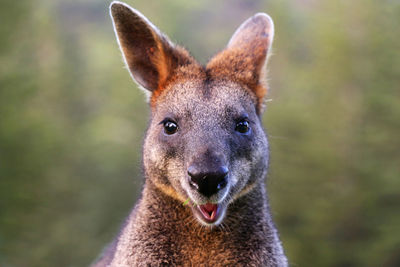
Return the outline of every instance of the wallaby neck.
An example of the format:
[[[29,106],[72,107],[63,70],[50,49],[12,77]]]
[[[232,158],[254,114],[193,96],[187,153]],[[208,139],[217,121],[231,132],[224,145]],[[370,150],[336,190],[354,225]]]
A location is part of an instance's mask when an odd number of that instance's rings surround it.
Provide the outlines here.
[[[146,223],[149,230],[153,228],[156,231],[162,231],[163,228],[168,229],[167,234],[176,237],[180,236],[182,242],[185,242],[185,237],[192,242],[191,237],[195,238],[196,242],[205,242],[209,241],[215,244],[220,239],[225,241],[230,240],[235,241],[235,237],[239,237],[250,240],[253,232],[268,232],[270,224],[269,212],[264,182],[259,182],[252,191],[238,199],[228,207],[227,213],[223,222],[220,226],[210,227],[204,227],[195,219],[188,202],[183,203],[161,192],[151,181],[147,181],[143,191],[142,199],[138,205],[137,215],[139,220]]]
[[[177,266],[187,266],[191,264],[210,266],[235,266],[239,263],[246,264],[252,262],[257,266],[286,266],[286,262],[278,236],[270,217],[264,183],[260,181],[252,191],[238,199],[228,207],[225,219],[219,226],[211,227],[204,227],[195,219],[189,206],[165,194],[150,181],[146,181],[141,198],[128,220],[120,235],[113,260],[111,266],[129,265],[133,266],[159,265],[167,264]]]

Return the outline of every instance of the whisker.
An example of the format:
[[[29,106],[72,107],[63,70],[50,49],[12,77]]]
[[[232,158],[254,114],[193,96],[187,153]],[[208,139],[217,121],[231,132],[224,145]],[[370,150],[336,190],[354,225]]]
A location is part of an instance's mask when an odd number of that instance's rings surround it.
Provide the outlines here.
[[[226,227],[225,227],[224,223],[221,223],[220,225],[222,232],[228,232]]]

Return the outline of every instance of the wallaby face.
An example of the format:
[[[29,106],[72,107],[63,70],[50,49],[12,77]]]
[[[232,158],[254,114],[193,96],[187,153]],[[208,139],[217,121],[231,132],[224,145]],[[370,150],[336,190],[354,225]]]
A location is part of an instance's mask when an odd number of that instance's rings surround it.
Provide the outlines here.
[[[268,158],[267,140],[261,126],[252,97],[249,93],[240,86],[227,82],[189,81],[181,84],[176,84],[161,96],[152,111],[152,120],[144,143],[144,164],[147,175],[163,192],[188,204],[192,208],[193,214],[201,223],[208,225],[218,224],[223,220],[227,206],[241,194],[246,193],[258,179],[265,177],[266,165]]]
[[[118,41],[125,61],[134,80],[149,93],[151,109],[151,120],[145,139],[143,151],[143,159],[146,178],[165,194],[179,200],[192,210],[193,216],[203,225],[216,226],[224,220],[228,206],[236,200],[251,191],[255,185],[265,178],[268,164],[268,141],[260,123],[267,86],[263,80],[265,67],[273,36],[273,23],[269,16],[260,13],[243,23],[230,40],[226,49],[218,54],[205,66],[198,64],[184,49],[173,44],[139,12],[120,2],[112,2],[111,12]]]

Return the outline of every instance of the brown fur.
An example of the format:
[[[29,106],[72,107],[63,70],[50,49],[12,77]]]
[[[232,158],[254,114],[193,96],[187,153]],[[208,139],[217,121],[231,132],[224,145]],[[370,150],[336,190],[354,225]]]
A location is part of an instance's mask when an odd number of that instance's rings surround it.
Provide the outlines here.
[[[269,40],[271,37],[265,20],[259,15],[252,17],[241,31],[233,36],[227,48],[218,54],[204,67],[196,62],[183,47],[173,46],[166,36],[157,34],[154,29],[145,24],[137,17],[129,18],[134,15],[122,6],[114,5],[115,25],[117,32],[132,32],[131,34],[119,35],[121,46],[131,73],[135,73],[139,64],[147,73],[146,83],[134,77],[141,85],[152,90],[151,106],[156,105],[156,100],[163,90],[171,83],[180,83],[187,79],[203,79],[207,73],[211,79],[222,80],[227,79],[238,83],[249,89],[256,95],[258,112],[262,113],[263,101],[267,92],[267,83],[260,77],[265,77],[264,67],[267,53],[270,46]],[[132,38],[146,40],[140,43]],[[125,23],[129,19],[136,23]],[[260,37],[254,40],[253,36]]]
[[[190,210],[180,202],[165,196],[149,181],[145,187],[140,205],[152,207],[149,211],[137,210],[128,219],[128,223],[121,235],[119,240],[124,242],[129,241],[123,249],[115,251],[111,266],[144,266],[148,263],[153,266],[284,266],[274,257],[280,253],[270,244],[274,242],[275,231],[265,226],[272,225],[269,217],[265,217],[264,209],[269,209],[261,204],[260,196],[266,194],[261,183],[248,194],[237,201],[231,210],[229,216],[223,226],[211,229],[203,227],[193,220]],[[153,240],[164,241],[165,246],[159,245]],[[249,209],[248,205],[249,201],[255,204]],[[132,257],[131,252],[135,252],[136,256]],[[137,246],[137,242],[141,243],[141,246]],[[241,224],[244,220],[247,224]],[[149,218],[149,212],[152,214]]]
[[[120,44],[128,66],[135,79],[145,88],[150,88],[153,93],[154,100],[167,85],[167,83],[173,82],[179,76],[180,68],[183,68],[183,72],[189,72],[184,69],[191,68],[193,72],[197,67],[197,63],[189,54],[185,49],[178,46],[173,46],[171,42],[163,35],[159,35],[156,31],[156,29],[145,23],[142,19],[131,12],[122,5],[113,5],[112,10],[115,21],[115,28],[119,35]],[[138,76],[134,74],[138,72]]]
[[[205,78],[205,73],[204,68],[195,61],[192,61],[191,64],[180,66],[176,69],[174,71],[170,76],[168,80],[163,83],[153,92],[152,92],[150,104],[153,109],[157,104],[157,100],[161,94],[164,90],[169,88],[171,84],[184,83],[185,81],[202,80]],[[178,47],[182,51],[187,51],[182,48]]]
[[[267,139],[261,125],[261,116],[267,88],[264,78],[265,67],[273,36],[273,22],[266,14],[257,14],[248,20],[237,30],[224,50],[218,54],[205,66],[198,64],[183,48],[175,46],[139,12],[120,2],[112,2],[111,9],[114,26],[125,61],[135,81],[151,93],[150,103],[152,110],[150,123],[143,146],[143,160],[146,179],[141,198],[129,216],[117,239],[112,243],[103,256],[94,266],[273,266],[286,267],[287,263],[277,232],[270,215],[264,180],[267,170],[269,156]],[[229,170],[227,185],[209,197],[190,187],[188,181],[188,166],[198,161],[208,168],[215,162],[224,162]],[[217,203],[221,210],[219,220],[212,223],[203,222],[195,213],[197,204]],[[169,135],[162,131],[164,119],[175,120],[180,126],[177,134]],[[236,130],[237,121],[243,121],[244,116],[252,132],[240,133]]]
[[[207,64],[207,68],[213,76],[219,79],[228,79],[236,82],[251,90],[257,96],[257,108],[259,115],[262,111],[263,107],[263,101],[267,93],[267,84],[263,77],[266,77],[265,69],[267,54],[271,44],[271,38],[273,38],[273,31],[270,29],[272,21],[265,20],[263,15],[258,14],[245,22],[238,30],[231,39],[226,49],[217,55]]]

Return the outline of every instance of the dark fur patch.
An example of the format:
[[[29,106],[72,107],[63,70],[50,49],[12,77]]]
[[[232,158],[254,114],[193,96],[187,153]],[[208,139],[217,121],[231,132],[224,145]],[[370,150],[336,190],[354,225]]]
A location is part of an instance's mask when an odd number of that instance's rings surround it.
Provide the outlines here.
[[[213,81],[213,80],[209,72],[209,71],[206,70],[205,73],[205,78],[203,84],[202,93],[203,91],[203,97],[205,100],[209,100],[211,97],[211,85]]]
[[[176,147],[172,146],[169,146],[166,150],[166,151],[165,155],[166,159],[176,158],[178,156]]]
[[[228,140],[229,150],[232,151],[231,156],[231,160],[233,161],[234,159],[243,158],[250,162],[252,159],[252,149],[251,144],[248,139],[253,137],[247,136],[244,137],[240,136],[242,137],[231,138]],[[247,139],[248,140],[243,140],[243,139]]]

